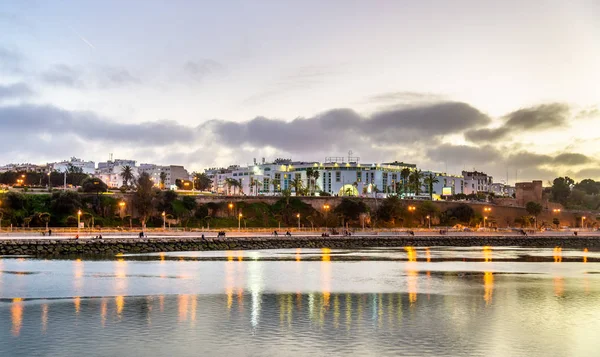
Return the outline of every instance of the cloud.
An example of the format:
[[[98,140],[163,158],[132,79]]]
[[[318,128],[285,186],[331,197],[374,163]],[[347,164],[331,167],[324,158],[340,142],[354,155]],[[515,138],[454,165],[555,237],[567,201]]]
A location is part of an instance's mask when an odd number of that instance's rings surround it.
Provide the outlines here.
[[[189,61],[185,63],[183,68],[185,73],[187,74],[192,78],[197,81],[201,81],[209,76],[224,70],[224,66],[222,64],[211,59],[203,59],[196,61]]]
[[[499,128],[478,128],[469,130],[464,133],[465,139],[475,143],[493,143],[505,138],[512,133],[518,134],[524,131],[542,130],[560,127],[566,125],[570,109],[566,104],[558,103],[550,103],[528,108],[523,108],[508,114],[503,117],[504,123]]]
[[[583,169],[574,174],[573,176],[580,180],[583,179],[589,178],[593,179],[597,181],[600,181],[600,167],[592,167],[594,168],[589,168]]]
[[[82,70],[76,68],[65,64],[57,64],[50,69],[43,73],[42,73],[41,77],[44,82],[54,85],[61,85],[69,87],[83,87],[83,83],[82,78],[83,74]]]
[[[412,104],[420,102],[437,102],[442,101],[446,98],[441,95],[430,93],[417,92],[407,91],[400,91],[394,92],[381,93],[377,95],[369,97],[366,102],[385,103],[383,104],[391,103],[395,105],[402,104]]]
[[[350,146],[395,145],[402,143],[429,142],[439,136],[460,132],[469,126],[489,123],[489,118],[474,108],[464,103],[449,102],[430,105],[418,106],[376,113],[368,117],[362,116],[350,109],[339,109],[331,110],[311,118],[300,118],[287,122],[282,120],[259,117],[249,121],[239,123],[216,120],[205,123],[203,127],[212,131],[220,141],[232,145],[241,145],[245,144],[257,147],[269,146],[289,152],[305,152],[318,148],[322,150],[336,150]]]
[[[442,144],[430,149],[426,150],[426,156],[431,160],[453,164],[474,165],[488,165],[503,160],[501,152],[492,146],[487,146],[479,147],[463,145]]]
[[[547,155],[538,154],[525,151],[519,151],[521,152],[514,153],[507,156],[506,160],[511,166],[515,166],[520,168],[525,167],[537,166],[549,164],[555,160],[551,156]]]
[[[551,103],[530,108],[520,109],[505,116],[507,120],[504,126],[513,129],[522,129],[526,130],[539,129],[545,129],[559,127],[565,125],[570,111],[569,106],[561,103]]]
[[[37,135],[43,135],[58,136],[71,135],[89,142],[115,143],[136,146],[159,146],[170,145],[174,143],[190,143],[195,139],[196,128],[185,127],[173,121],[147,122],[132,124],[127,124],[111,121],[89,112],[77,112],[64,110],[50,105],[41,106],[35,105],[0,106],[0,125],[3,129],[0,137],[30,135],[33,127]]]
[[[7,99],[11,99],[27,97],[32,95],[33,93],[29,86],[24,83],[16,83],[8,85],[0,85],[0,101]]]
[[[573,166],[586,164],[592,162],[590,158],[582,154],[578,153],[562,153],[555,157],[553,161],[555,164],[569,166]]]
[[[104,86],[122,86],[132,84],[138,84],[141,82],[140,79],[134,76],[127,70],[123,68],[111,67],[104,67],[98,71],[99,85]]]

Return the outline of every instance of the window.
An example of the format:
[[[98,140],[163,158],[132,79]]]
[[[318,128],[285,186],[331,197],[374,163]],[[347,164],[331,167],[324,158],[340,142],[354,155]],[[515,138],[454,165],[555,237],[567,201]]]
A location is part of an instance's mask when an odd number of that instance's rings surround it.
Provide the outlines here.
[[[336,183],[337,182],[341,182],[341,173],[340,171],[336,171],[335,176]]]
[[[361,173],[362,172],[358,171],[356,173],[356,180],[357,182],[361,182]]]

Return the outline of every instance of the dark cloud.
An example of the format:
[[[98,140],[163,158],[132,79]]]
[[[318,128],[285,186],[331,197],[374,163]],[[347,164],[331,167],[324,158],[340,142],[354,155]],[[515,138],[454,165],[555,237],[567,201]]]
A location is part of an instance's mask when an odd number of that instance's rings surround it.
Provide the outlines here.
[[[586,164],[591,162],[592,160],[588,157],[582,154],[578,153],[564,153],[557,156],[553,160],[555,164],[569,166],[573,166]]]
[[[497,141],[505,137],[510,131],[510,129],[505,127],[500,127],[502,128],[488,129],[487,128],[481,129],[469,130],[464,133],[465,138],[470,141],[476,143],[492,143]]]
[[[431,160],[439,162],[443,162],[454,165],[488,165],[503,160],[501,152],[491,146],[487,146],[479,147],[463,145],[442,144],[429,149],[426,152],[426,156]]]
[[[69,87],[82,87],[83,83],[82,79],[83,73],[80,69],[64,64],[57,64],[50,69],[45,72],[41,75],[42,80],[49,84],[56,85],[61,85]]]
[[[27,97],[32,95],[33,91],[24,83],[15,83],[8,85],[0,85],[0,101],[7,99],[11,99]]]
[[[247,144],[257,147],[267,146],[290,152],[298,152],[310,150],[314,147],[331,150],[350,146],[395,145],[403,143],[428,142],[440,136],[460,132],[468,127],[489,122],[489,118],[468,104],[452,102],[406,108],[390,111],[380,112],[368,117],[364,117],[349,109],[338,109],[329,111],[311,118],[298,118],[289,122],[277,119],[258,117],[250,121],[238,123],[216,120],[204,124],[205,128],[211,130],[221,141],[231,145]]]
[[[126,144],[134,146],[163,146],[177,143],[182,144],[191,143],[194,139],[197,132],[195,128],[186,127],[172,121],[148,122],[133,124],[119,123],[105,119],[89,112],[72,112],[48,105],[44,106],[30,105],[0,106],[0,125],[3,129],[0,137],[11,136],[24,136],[31,135],[31,129],[35,128],[35,135],[56,135],[60,136],[69,134],[86,141],[95,142]]]
[[[551,103],[528,108],[524,108],[510,113],[503,117],[505,121],[502,126],[495,128],[478,128],[469,130],[464,133],[465,138],[474,143],[493,143],[505,138],[512,133],[518,134],[524,131],[541,130],[559,127],[566,125],[570,109],[566,104],[558,103]]]
[[[589,168],[581,170],[574,174],[575,177],[580,180],[584,179],[589,178],[593,179],[597,181],[600,181],[600,167],[592,167],[594,168]]]
[[[548,129],[565,125],[570,111],[569,106],[561,103],[551,103],[530,108],[520,109],[505,116],[507,120],[504,126],[513,129],[522,129],[526,130],[537,129]]]
[[[508,155],[506,160],[511,166],[520,167],[518,168],[544,165],[552,163],[554,159],[548,155],[544,155],[523,151],[519,152]]]

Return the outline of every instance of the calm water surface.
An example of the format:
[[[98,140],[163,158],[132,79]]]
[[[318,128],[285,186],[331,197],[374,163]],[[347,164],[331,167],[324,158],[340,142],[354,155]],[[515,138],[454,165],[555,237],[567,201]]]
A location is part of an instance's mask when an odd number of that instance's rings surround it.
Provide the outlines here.
[[[290,355],[423,356],[598,356],[597,342],[600,335],[600,253],[586,250],[497,248],[406,248],[393,249],[338,250],[320,249],[171,253],[119,256],[112,260],[77,259],[49,260],[6,257],[0,258],[0,356],[286,356]]]

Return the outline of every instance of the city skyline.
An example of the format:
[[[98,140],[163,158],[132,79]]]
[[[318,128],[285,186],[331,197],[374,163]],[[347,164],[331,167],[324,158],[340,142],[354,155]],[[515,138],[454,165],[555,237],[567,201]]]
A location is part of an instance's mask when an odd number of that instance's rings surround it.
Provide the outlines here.
[[[327,156],[345,156],[350,149],[365,162],[405,161],[430,170],[454,173],[475,168],[500,179],[545,180],[566,175],[579,179],[600,179],[599,150],[600,135],[594,129],[600,122],[599,102],[594,89],[600,78],[594,59],[600,55],[598,16],[600,5],[592,1],[483,4],[474,1],[410,3],[380,1],[349,4],[340,2],[254,3],[144,3],[128,3],[104,2],[100,5],[9,0],[0,5],[0,31],[8,35],[0,39],[0,146],[3,162],[54,162],[74,156],[97,162],[113,157],[162,164],[182,164],[192,172],[215,166],[251,163],[254,158],[288,157],[294,159],[321,161]]]

